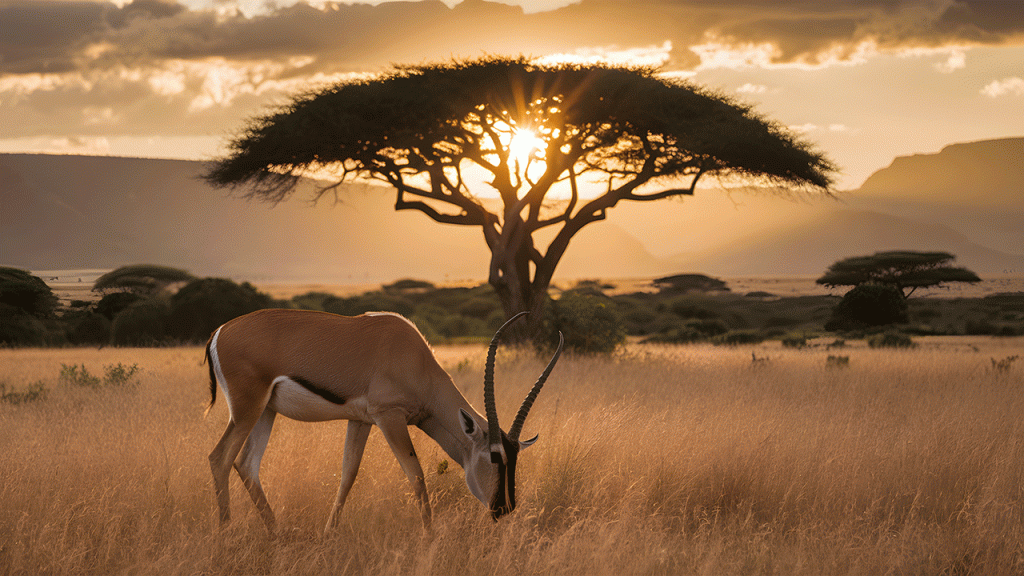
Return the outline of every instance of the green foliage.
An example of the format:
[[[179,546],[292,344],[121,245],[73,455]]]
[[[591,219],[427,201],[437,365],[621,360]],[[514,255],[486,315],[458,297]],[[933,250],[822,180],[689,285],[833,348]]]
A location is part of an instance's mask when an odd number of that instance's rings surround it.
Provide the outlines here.
[[[135,364],[128,366],[121,363],[104,366],[104,375],[103,379],[90,373],[83,364],[79,365],[71,364],[72,365],[62,364],[59,380],[62,384],[72,386],[96,389],[107,387],[122,388],[133,387],[138,383],[132,379],[141,369]]]
[[[15,405],[30,403],[46,399],[49,391],[41,380],[31,384],[21,391],[12,388],[8,390],[7,384],[0,382],[0,403]]]
[[[205,342],[216,328],[234,318],[270,306],[272,301],[269,296],[260,292],[253,286],[247,282],[239,284],[227,279],[215,278],[205,278],[192,281],[172,296],[170,300],[170,313],[167,325],[169,334],[174,340],[197,343]]]
[[[544,332],[542,337],[537,343],[539,347],[554,349],[557,344],[559,330],[563,333],[565,340],[565,349],[584,354],[604,354],[612,352],[625,341],[625,329],[613,304],[608,298],[574,291],[568,291],[563,293],[559,299],[550,301],[543,328]]]
[[[828,355],[826,359],[826,368],[845,368],[849,367],[850,358],[848,355],[844,356],[834,355]]]
[[[755,344],[763,342],[766,338],[764,334],[758,331],[752,330],[737,330],[723,334],[712,339],[713,343],[721,345],[736,345]]]
[[[0,305],[16,309],[27,315],[40,319],[46,319],[51,318],[58,304],[58,299],[44,281],[26,271],[14,268],[0,267]]]
[[[66,329],[66,335],[69,343],[76,345],[101,345],[109,342],[111,333],[111,321],[103,314],[87,310],[76,314],[66,313],[62,319]]]
[[[119,291],[104,295],[95,305],[96,312],[105,316],[108,320],[112,320],[122,311],[137,302],[144,299],[144,296],[133,292],[127,292]]]
[[[112,290],[132,292],[143,295],[154,295],[162,291],[172,284],[190,282],[196,278],[187,271],[165,266],[146,264],[136,264],[121,267],[99,277],[94,283],[93,290],[98,291],[105,291]]]
[[[0,303],[0,344],[11,346],[40,346],[46,344],[48,340],[48,331],[46,325],[36,317],[16,307]]]
[[[797,348],[805,348],[807,345],[807,338],[802,336],[792,336],[790,337],[784,337],[781,341],[782,347]]]
[[[170,318],[171,310],[167,301],[160,298],[154,298],[139,301],[123,310],[116,316],[111,324],[111,343],[120,346],[151,346],[167,343],[170,339],[168,331],[168,322]]]
[[[903,296],[907,297],[917,288],[931,287],[952,282],[963,282],[972,283],[981,281],[978,276],[965,268],[950,266],[956,256],[942,252],[888,251],[876,253],[870,256],[860,256],[843,259],[832,264],[821,278],[817,279],[816,283],[832,287],[841,286],[857,286],[869,283],[891,285],[898,289]]]
[[[69,365],[62,363],[59,377],[59,381],[64,384],[81,387],[98,388],[101,384],[101,379],[88,372],[84,364],[80,365],[73,364]]]
[[[406,316],[410,315],[414,309],[413,302],[403,295],[379,291],[375,291],[343,298],[336,297],[325,299],[323,303],[323,311],[349,316],[354,316],[369,312],[375,312],[380,311],[397,313]]]
[[[834,308],[831,319],[825,324],[825,329],[830,331],[843,330],[854,330],[897,323],[904,323],[908,321],[908,305],[901,292],[895,286],[883,284],[862,284],[850,290]]]
[[[868,338],[868,345],[872,348],[911,348],[917,346],[910,337],[897,332],[884,332],[886,333],[876,334]]]
[[[991,358],[992,368],[994,372],[1003,373],[1009,372],[1014,362],[1020,359],[1020,355],[1011,355],[998,360]]]

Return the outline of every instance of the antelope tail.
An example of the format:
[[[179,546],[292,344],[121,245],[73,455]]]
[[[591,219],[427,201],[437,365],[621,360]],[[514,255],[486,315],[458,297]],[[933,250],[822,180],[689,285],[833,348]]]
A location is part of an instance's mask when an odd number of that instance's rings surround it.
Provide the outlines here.
[[[206,348],[204,362],[208,364],[210,383],[210,402],[206,410],[206,414],[213,407],[216,400],[216,395],[217,385],[215,369],[211,356],[211,348],[213,340],[212,335],[208,342]]]

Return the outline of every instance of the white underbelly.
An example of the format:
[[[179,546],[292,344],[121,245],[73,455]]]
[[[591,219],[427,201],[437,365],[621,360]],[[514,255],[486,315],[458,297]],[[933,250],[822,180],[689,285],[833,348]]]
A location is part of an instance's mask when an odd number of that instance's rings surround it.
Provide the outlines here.
[[[281,376],[274,380],[274,387],[268,405],[273,411],[292,419],[310,422],[343,419],[365,421],[370,421],[367,411],[367,402],[364,396],[346,398],[343,404],[332,402],[309,390],[288,377]]]

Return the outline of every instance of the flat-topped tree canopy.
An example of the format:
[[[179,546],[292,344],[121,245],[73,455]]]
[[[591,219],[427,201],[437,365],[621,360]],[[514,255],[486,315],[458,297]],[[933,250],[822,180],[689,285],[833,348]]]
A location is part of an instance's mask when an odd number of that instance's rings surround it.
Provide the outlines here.
[[[335,169],[340,183],[354,177],[381,180],[396,190],[396,209],[417,209],[439,222],[481,226],[492,255],[489,276],[509,315],[522,310],[539,310],[555,267],[574,235],[585,225],[604,218],[606,210],[623,200],[646,201],[693,193],[698,180],[708,174],[743,176],[778,187],[827,191],[832,184],[833,164],[805,141],[741,103],[695,85],[660,77],[655,69],[594,64],[541,65],[524,58],[489,57],[475,60],[399,67],[372,79],[339,84],[298,97],[277,111],[255,118],[231,144],[231,152],[212,166],[205,178],[217,186],[243,186],[248,197],[280,202],[294,192],[299,177],[310,170]],[[467,183],[467,169],[474,165],[486,175],[490,196],[498,196],[500,208]],[[534,245],[533,233],[548,226],[560,227],[544,252]],[[583,185],[601,188],[597,195],[580,193]],[[533,314],[529,322],[535,326],[541,315]]]

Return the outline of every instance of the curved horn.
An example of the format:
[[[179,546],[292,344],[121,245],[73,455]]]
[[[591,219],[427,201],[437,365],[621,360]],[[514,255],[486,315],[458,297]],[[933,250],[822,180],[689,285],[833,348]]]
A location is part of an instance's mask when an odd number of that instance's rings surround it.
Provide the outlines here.
[[[529,393],[523,402],[509,430],[508,435],[509,440],[514,443],[518,442],[522,427],[532,406],[549,375],[556,363],[562,351],[564,343],[564,337],[559,330],[559,344],[554,355]]]
[[[490,343],[484,371],[484,399],[486,416],[488,423],[488,439],[490,446],[492,463],[505,463],[505,457],[497,415],[494,388],[494,365],[497,346],[502,332],[506,327],[522,316],[529,313],[524,311],[515,315],[507,321],[497,330]]]

